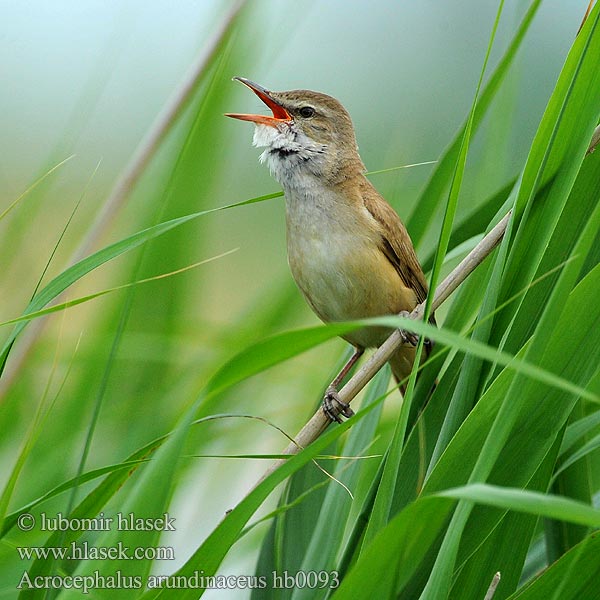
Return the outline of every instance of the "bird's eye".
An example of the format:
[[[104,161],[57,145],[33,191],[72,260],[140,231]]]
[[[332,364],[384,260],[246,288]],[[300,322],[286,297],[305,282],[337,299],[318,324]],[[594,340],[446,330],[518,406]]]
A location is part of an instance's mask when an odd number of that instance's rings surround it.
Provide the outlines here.
[[[313,107],[309,106],[303,106],[303,107],[299,109],[299,114],[304,118],[309,118],[315,115],[315,110]]]

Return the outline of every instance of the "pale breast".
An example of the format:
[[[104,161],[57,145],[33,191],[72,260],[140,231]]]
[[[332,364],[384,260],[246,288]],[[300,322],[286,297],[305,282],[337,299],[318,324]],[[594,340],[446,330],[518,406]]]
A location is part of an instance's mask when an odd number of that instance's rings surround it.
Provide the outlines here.
[[[322,196],[318,198],[287,198],[287,226],[288,260],[293,277],[310,305],[319,317],[325,322],[349,320],[396,313],[402,310],[410,310],[417,304],[414,293],[404,286],[396,270],[379,248],[377,238],[368,220],[371,216],[367,213],[357,215],[356,210],[350,210],[334,198],[327,198]],[[386,335],[385,330],[362,330],[347,337],[350,342],[365,346],[379,345]]]

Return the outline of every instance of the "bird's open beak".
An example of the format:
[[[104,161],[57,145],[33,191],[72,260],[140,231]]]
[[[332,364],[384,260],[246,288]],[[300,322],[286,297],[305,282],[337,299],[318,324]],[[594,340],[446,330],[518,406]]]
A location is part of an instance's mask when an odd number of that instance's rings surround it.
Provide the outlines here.
[[[234,77],[233,79],[239,81],[251,89],[271,110],[273,114],[272,116],[253,114],[248,114],[226,113],[225,116],[275,127],[280,123],[290,121],[292,118],[288,111],[270,97],[270,92],[263,87],[243,77]]]

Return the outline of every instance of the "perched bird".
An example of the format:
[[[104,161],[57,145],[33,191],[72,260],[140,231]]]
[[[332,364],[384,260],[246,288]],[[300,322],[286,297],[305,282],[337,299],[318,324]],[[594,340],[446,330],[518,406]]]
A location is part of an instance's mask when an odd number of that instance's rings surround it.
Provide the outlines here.
[[[260,158],[283,188],[285,194],[288,262],[295,281],[313,311],[325,322],[343,321],[409,312],[426,298],[428,286],[407,230],[397,214],[365,177],[365,167],[359,155],[353,125],[349,114],[339,101],[329,95],[309,90],[274,92],[244,78],[235,77],[256,94],[272,110],[272,116],[253,114],[225,114],[255,124],[253,144],[265,148]],[[337,387],[367,347],[377,347],[389,336],[390,328],[369,327],[353,331],[343,337],[357,350],[325,393],[323,407],[329,418],[341,422],[340,414],[350,417],[352,410],[337,396]],[[395,378],[401,383],[411,371],[415,354],[415,336],[407,334],[406,342],[389,360]]]

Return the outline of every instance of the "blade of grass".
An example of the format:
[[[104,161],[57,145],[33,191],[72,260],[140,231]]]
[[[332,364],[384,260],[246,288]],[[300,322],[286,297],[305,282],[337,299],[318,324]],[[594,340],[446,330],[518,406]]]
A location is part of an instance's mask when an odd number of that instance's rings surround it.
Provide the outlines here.
[[[589,505],[568,498],[556,496],[514,488],[506,488],[485,484],[472,484],[440,492],[436,495],[457,499],[464,499],[477,503],[515,511],[524,512],[538,516],[576,523],[592,527],[600,527],[600,510],[596,509]]]
[[[553,478],[557,477],[572,465],[581,459],[587,456],[600,447],[600,434],[596,434],[579,449],[566,457],[555,472]]]
[[[13,493],[19,476],[36,439],[38,438],[43,422],[48,415],[42,416],[48,388],[47,387],[37,409],[35,417],[31,424],[27,437],[16,460],[7,483],[0,497],[0,523],[4,520]],[[88,191],[89,187],[99,168],[100,162],[98,162],[78,200],[75,204],[57,240],[34,289],[33,296],[37,293],[43,279],[73,219]],[[50,170],[29,188],[26,193],[33,189],[48,175],[70,159],[69,157]],[[55,398],[58,396],[69,374],[78,345],[77,345],[62,384]],[[14,207],[15,203],[10,208]]]
[[[541,181],[556,139],[558,128],[562,121],[568,106],[570,119],[577,119],[585,136],[585,143],[581,138],[570,141],[574,148],[582,146],[581,161],[597,119],[598,104],[594,106],[596,114],[592,114],[591,99],[597,97],[591,91],[600,87],[600,79],[594,59],[600,50],[600,37],[596,32],[599,15],[598,6],[574,44],[543,119],[525,170],[516,206],[522,208],[525,203],[533,199],[536,190]],[[469,484],[485,481],[509,435],[521,409],[522,399],[527,397],[522,388],[523,378],[516,376],[485,442],[478,460],[469,478]],[[447,532],[421,600],[443,599],[448,596],[459,543],[473,506],[471,501],[460,501]],[[541,336],[540,343],[529,346],[526,356],[535,362],[546,347],[545,342],[554,330],[557,308],[550,301],[536,330]],[[579,153],[572,151],[570,168],[560,174],[566,179],[574,179],[580,164],[576,163]],[[568,103],[574,95],[577,100],[587,104],[587,114],[574,102]],[[564,271],[560,276],[566,286],[569,281]],[[548,307],[555,311],[550,314]]]
[[[96,268],[133,249],[138,247],[144,243],[186,223],[205,215],[219,211],[267,200],[276,197],[281,194],[270,194],[224,206],[198,212],[164,222],[136,233],[104,248],[87,257],[64,271],[47,284],[32,300],[24,311],[23,316],[27,315],[41,309],[47,304],[71,285]],[[0,375],[4,367],[12,345],[25,326],[25,323],[21,322],[15,328],[5,343],[0,355]]]
[[[76,155],[70,155],[48,170],[35,181],[0,214],[0,221],[6,217],[20,202],[54,172],[73,158]]]
[[[436,213],[438,206],[443,200],[445,190],[449,184],[453,174],[467,126],[466,122],[444,153],[428,183],[415,206],[419,207],[407,221],[407,227],[416,246],[421,242]],[[495,69],[479,98],[477,110],[472,123],[473,133],[477,131],[489,107],[514,60],[542,0],[534,0],[529,7],[510,45]]]
[[[561,559],[546,569],[534,580],[510,596],[508,600],[540,600],[544,599],[559,600],[579,600],[585,598],[593,599],[597,594],[598,556],[600,552],[600,534],[594,533],[588,537],[576,547],[561,557]]]
[[[448,247],[462,183],[479,94],[505,0],[501,0],[492,29],[471,108],[461,141],[441,231],[429,284],[429,291],[425,305],[423,320],[428,321],[432,311],[432,305],[442,266]],[[364,546],[368,545],[378,531],[382,528],[389,518],[398,475],[398,466],[404,445],[412,397],[416,381],[417,372],[423,349],[424,338],[420,337],[415,356],[414,364],[408,383],[388,455],[385,462],[383,474],[365,536]]]
[[[353,500],[347,496],[339,486],[330,485],[320,509],[312,532],[310,544],[305,554],[300,570],[307,572],[311,570],[331,572],[336,565],[335,559],[342,546],[343,537]],[[374,437],[382,406],[379,402],[379,407],[352,429],[344,446],[343,454],[354,454],[361,451]],[[368,406],[385,394],[389,381],[389,370],[383,370],[373,380],[366,393],[363,406]],[[342,479],[349,488],[354,489],[359,478],[361,465],[357,462],[349,468],[341,462],[336,469],[334,476]],[[329,593],[325,587],[321,590],[302,588],[296,588],[291,595],[294,600],[324,598]]]
[[[44,424],[50,413],[51,408],[55,403],[61,392],[69,376],[78,347],[78,343],[74,351],[61,384],[52,401],[49,408],[44,412],[47,397],[52,377],[50,376],[42,397],[39,403],[23,444],[11,471],[5,486],[0,497],[0,523],[5,523],[7,510],[18,481],[20,475],[28,457],[43,428]],[[54,373],[56,365],[56,358],[58,355],[58,344],[55,356],[55,363],[51,372]],[[4,534],[4,530],[0,534],[0,539]]]
[[[516,180],[511,180],[508,184],[504,186],[497,192],[488,198],[479,206],[474,209],[454,225],[449,243],[449,248],[455,248],[463,242],[483,232],[490,222],[496,222],[495,216],[499,214],[506,214],[512,204],[508,205],[506,201],[515,185]],[[424,272],[429,272],[432,268],[435,255],[435,249],[428,256],[423,259],[421,264]]]
[[[426,477],[430,474],[442,453],[473,405],[477,391],[482,363],[481,358],[473,355],[467,355],[461,368],[457,383],[449,403],[446,415],[441,427],[427,470]],[[500,283],[508,249],[508,243],[512,222],[511,222],[494,260],[494,264],[486,288],[487,292],[484,297],[475,325],[472,340],[487,344],[493,321],[490,317],[494,312],[494,308],[497,304],[500,287]]]
[[[340,587],[331,597],[335,600],[353,600],[357,598],[400,598],[402,590],[415,572],[429,549],[436,541],[449,516],[453,504],[436,504],[431,502],[432,496],[418,500],[406,508],[392,519],[375,537],[360,559],[344,578]]]
[[[573,423],[568,426],[564,436],[560,451],[560,456],[561,458],[584,436],[600,426],[600,409]],[[598,382],[596,385],[592,384],[590,386],[590,390],[598,389]]]
[[[30,313],[26,315],[5,321],[0,322],[0,327],[11,324],[27,322],[45,315],[64,310],[87,302],[114,292],[142,284],[159,280],[177,275],[227,256],[237,251],[239,249],[233,249],[220,254],[176,270],[113,287],[62,303]]]
[[[350,427],[356,421],[365,416],[378,405],[373,403],[356,416],[328,432],[300,453],[294,456],[287,461],[278,469],[270,474],[253,489],[234,509],[227,513],[223,520],[193,554],[190,559],[172,577],[190,577],[201,568],[205,577],[213,575],[224,557],[239,536],[248,521],[257,509],[278,484],[320,453]],[[176,598],[180,599],[195,598],[202,596],[204,590],[192,589],[174,589],[160,588],[146,593],[142,598]]]
[[[246,0],[237,0],[230,7],[220,24],[215,28],[212,36],[204,47],[181,84],[167,103],[138,147],[89,230],[85,238],[71,258],[70,264],[82,262],[84,256],[92,250],[106,231],[138,182],[162,143],[179,119],[216,58],[218,58],[220,49],[226,44],[245,4]],[[6,360],[14,339],[10,343],[0,354],[0,397],[3,396],[42,330],[45,320],[40,320],[33,325],[17,358],[5,373]]]
[[[506,595],[517,588],[530,544],[539,523],[537,516],[523,512],[509,511],[499,508],[494,508],[483,504],[475,507],[472,522],[481,524],[483,530],[477,541],[473,537],[466,538],[464,551],[459,552],[458,571],[452,586],[452,594],[463,600],[473,597],[480,598],[484,595],[494,574],[501,570],[502,580],[498,590],[499,595]],[[545,493],[556,459],[559,443],[556,439],[533,475],[522,485],[522,489],[538,493]],[[494,513],[496,522],[486,516]]]
[[[277,334],[253,345],[239,353],[215,373],[205,390],[207,400],[230,387],[265,369],[328,340],[345,334],[352,330],[367,326],[384,326],[394,329],[409,328],[417,334],[451,346],[460,351],[472,354],[486,360],[496,361],[500,364],[540,382],[586,398],[595,402],[600,401],[597,395],[547,370],[526,362],[490,346],[465,338],[454,332],[400,316],[390,316],[324,325]]]

